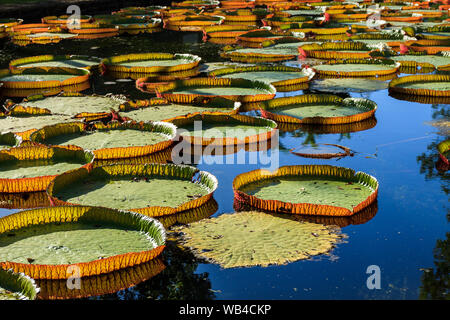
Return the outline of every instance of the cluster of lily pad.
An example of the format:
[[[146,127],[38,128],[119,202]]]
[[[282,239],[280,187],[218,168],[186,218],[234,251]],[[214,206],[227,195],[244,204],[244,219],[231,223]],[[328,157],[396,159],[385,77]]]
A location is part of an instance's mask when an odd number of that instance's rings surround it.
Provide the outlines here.
[[[324,226],[326,220],[340,226],[366,221],[374,217],[379,184],[374,176],[347,168],[325,165],[284,166],[273,172],[256,170],[235,176],[233,183],[235,209],[242,212],[206,219],[219,209],[212,195],[219,185],[215,175],[192,166],[173,163],[172,149],[180,142],[195,146],[243,147],[271,140],[277,131],[306,130],[325,132],[348,132],[369,129],[375,125],[376,102],[361,98],[342,98],[329,92],[388,89],[392,94],[449,99],[450,77],[439,72],[449,70],[449,21],[445,11],[425,1],[416,6],[395,2],[383,4],[374,16],[370,2],[340,3],[329,2],[239,1],[186,0],[167,7],[130,7],[102,16],[84,16],[77,22],[66,16],[44,17],[41,24],[27,24],[19,19],[0,20],[0,38],[9,38],[18,45],[55,43],[65,39],[91,39],[131,34],[158,32],[162,30],[201,32],[204,40],[224,45],[221,56],[234,62],[217,67],[212,64],[201,64],[201,57],[180,53],[140,53],[108,57],[62,56],[43,55],[12,60],[8,69],[0,70],[1,94],[9,98],[25,98],[20,102],[6,101],[0,111],[0,199],[3,207],[29,209],[0,218],[0,282],[0,297],[36,297],[36,283],[28,277],[38,280],[42,298],[51,299],[82,297],[114,292],[158,274],[164,267],[159,258],[165,247],[166,228],[181,223],[182,242],[200,257],[225,267],[260,266],[286,263],[329,252],[343,237],[339,230]],[[86,95],[79,93],[88,87],[91,71],[136,80],[136,88],[148,94],[148,99],[133,101],[119,95]],[[324,143],[319,150],[289,150],[298,156],[323,159],[354,155],[348,147]],[[63,287],[73,268],[90,284],[87,289],[68,291]],[[447,142],[439,146],[440,160],[448,166],[448,146]],[[213,133],[231,131],[236,134],[217,138]],[[125,284],[120,280],[124,269],[131,275]],[[291,97],[279,97],[278,92],[294,92]],[[397,78],[399,71],[418,74]],[[302,94],[308,87],[317,93]],[[195,125],[199,120],[203,124],[200,131]],[[64,240],[54,236],[65,233]],[[112,274],[117,281],[107,281]],[[241,129],[252,129],[251,135]]]

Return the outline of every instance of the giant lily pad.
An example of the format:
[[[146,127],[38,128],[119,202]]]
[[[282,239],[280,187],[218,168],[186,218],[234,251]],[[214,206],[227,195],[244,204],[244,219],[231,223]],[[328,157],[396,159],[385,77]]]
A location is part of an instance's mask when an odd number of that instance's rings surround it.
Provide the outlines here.
[[[30,136],[29,140],[50,145],[75,145],[87,150],[93,150],[97,159],[112,159],[134,157],[147,155],[165,149],[171,145],[176,133],[176,127],[170,124],[161,122],[138,122],[129,121],[124,123],[112,122],[105,126],[100,122],[93,124],[93,128],[86,128],[83,123],[77,122],[47,126],[35,132]]]
[[[50,110],[51,113],[55,115],[63,115],[73,117],[79,115],[96,114],[110,112],[112,109],[117,110],[120,104],[121,104],[127,101],[121,97],[109,94],[105,96],[95,95],[85,95],[78,93],[74,93],[70,94],[63,94],[53,97],[36,96],[27,98],[19,104],[25,107],[35,107]]]
[[[397,93],[411,95],[427,96],[438,97],[450,97],[450,75],[413,75],[411,76],[402,77],[392,80],[389,84],[389,90]]]
[[[41,191],[45,190],[51,180],[57,175],[69,170],[80,167],[92,162],[94,155],[90,152],[75,149],[56,147],[34,146],[24,146],[0,151],[0,170],[1,174],[0,185],[0,191],[6,193],[31,192]]]
[[[207,99],[201,99],[201,101],[194,101],[194,104],[190,105],[172,104],[160,99],[129,101],[119,106],[122,115],[137,121],[159,121],[172,119],[181,116],[196,113],[210,112],[231,113],[236,114],[241,104],[239,102],[235,102],[218,97],[209,100]]]
[[[396,73],[400,67],[400,63],[389,63],[376,60],[348,59],[350,60],[329,60],[329,62],[320,65],[314,66],[314,70],[319,75],[335,77],[366,77],[383,76]]]
[[[159,222],[151,218],[135,213],[97,207],[75,206],[53,207],[24,211],[0,218],[0,237],[2,244],[0,250],[2,258],[0,269],[7,269],[20,270],[29,276],[38,279],[67,279],[74,274],[83,277],[102,274],[147,262],[159,255],[165,247],[165,230]]]
[[[321,44],[309,44],[303,45],[299,47],[299,53],[305,57],[310,57],[320,59],[360,59],[371,58],[370,54],[372,50],[365,44],[361,42],[325,42]]]
[[[179,71],[183,71],[195,68],[200,62],[201,58],[197,56],[189,54],[150,53],[143,53],[141,54],[133,54],[111,57],[103,60],[102,64],[108,71],[112,71],[126,73],[165,73]]]
[[[22,273],[16,273],[11,270],[0,270],[0,300],[34,300],[36,297],[40,290],[36,285],[34,280]]]
[[[353,169],[322,165],[299,165],[281,167],[274,172],[263,170],[257,170],[241,174],[234,178],[233,187],[235,198],[254,207],[270,211],[297,214],[339,216],[350,216],[364,209],[376,200],[378,189],[378,182],[374,177],[362,172],[355,173]]]
[[[276,88],[301,84],[302,83],[306,83],[314,76],[314,72],[308,73],[306,70],[298,68],[282,66],[255,66],[253,67],[247,67],[227,68],[215,70],[209,73],[209,76],[223,78],[241,78],[251,80],[256,80],[271,83]]]
[[[120,209],[128,209],[151,216],[161,216],[172,214],[201,206],[209,200],[217,187],[217,181],[215,177],[208,173],[189,166],[165,164],[154,164],[132,165],[121,164],[119,165],[108,165],[94,168],[90,167],[73,170],[55,178],[48,188],[47,191],[55,203],[107,206]]]
[[[45,68],[31,68],[8,70],[0,70],[0,83],[2,83],[4,88],[11,89],[32,89],[36,88],[39,89],[46,88],[61,87],[83,83],[89,81],[90,72],[84,69],[76,68],[49,67]]]
[[[402,67],[408,68],[419,69],[417,68],[426,69],[432,69],[445,70],[450,69],[450,57],[433,55],[400,55],[391,57],[391,59],[400,63]]]
[[[183,234],[183,245],[193,249],[197,256],[226,268],[277,265],[310,258],[312,256],[328,253],[343,237],[336,228],[327,227],[323,225],[296,221],[283,217],[255,211],[251,212],[242,212],[231,214],[224,214],[216,218],[203,220],[179,229]]]
[[[361,98],[347,98],[343,99],[339,97],[331,95],[312,95],[305,95],[275,99],[265,102],[251,104],[246,106],[247,110],[252,109],[260,109],[263,116],[270,119],[280,122],[311,124],[342,124],[360,121],[373,117],[377,107],[376,103],[370,100]]]
[[[253,117],[244,115],[231,115],[205,112],[201,114],[193,114],[179,117],[169,120],[177,126],[179,134],[183,137],[183,140],[191,144],[204,145],[234,145],[256,143],[263,141],[270,140],[276,129],[276,123],[270,120],[257,117]]]
[[[18,68],[51,67],[61,67],[84,68],[89,69],[100,64],[101,59],[87,56],[71,55],[58,56],[50,55],[45,55],[41,56],[37,56],[15,59],[10,62],[10,68]]]
[[[242,102],[250,102],[268,100],[273,98],[276,93],[276,89],[272,85],[262,82],[243,79],[229,79],[196,78],[187,80],[178,80],[168,84],[156,87],[156,91],[164,98],[170,102],[174,103],[191,104],[197,97],[221,97],[235,101]]]

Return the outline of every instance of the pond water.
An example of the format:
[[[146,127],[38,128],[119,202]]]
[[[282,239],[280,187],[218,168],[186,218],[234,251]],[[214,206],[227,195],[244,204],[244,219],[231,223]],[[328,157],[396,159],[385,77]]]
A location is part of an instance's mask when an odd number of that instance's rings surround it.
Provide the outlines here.
[[[377,178],[380,183],[376,215],[363,219],[342,219],[344,226],[341,231],[349,237],[328,255],[280,266],[222,269],[217,265],[204,263],[195,259],[190,252],[182,250],[170,241],[163,257],[167,268],[160,274],[132,288],[97,298],[104,299],[360,299],[412,299],[432,297],[431,292],[447,291],[443,279],[448,276],[450,236],[449,229],[450,218],[448,200],[449,174],[439,174],[434,166],[438,157],[436,147],[439,142],[448,139],[449,131],[429,124],[435,121],[448,118],[450,114],[450,100],[445,104],[426,104],[397,99],[390,96],[386,88],[377,91],[340,94],[341,96],[364,97],[377,102],[376,124],[368,129],[355,132],[329,133],[315,133],[300,129],[290,132],[280,132],[279,149],[273,149],[268,152],[272,159],[279,159],[279,165],[312,164],[327,164],[346,167],[365,172]],[[201,34],[165,31],[161,33],[93,40],[69,40],[45,46],[33,45],[21,48],[6,42],[0,52],[0,67],[6,67],[9,59],[44,54],[80,54],[104,57],[129,53],[150,52],[189,53],[200,56],[204,62],[223,61],[218,54],[221,45],[201,42]],[[268,166],[262,162],[230,165],[211,162],[244,156],[249,160],[252,155],[242,149],[237,155],[209,157],[198,164],[198,168],[212,173],[218,178],[219,186],[214,196],[220,207],[214,216],[233,211],[232,178],[241,173]],[[326,143],[343,145],[355,151],[355,156],[324,160],[303,158],[290,153],[289,149],[316,143]],[[132,99],[144,99],[151,95],[136,90],[133,80],[116,82],[113,78],[95,76],[87,93],[105,94],[110,92],[123,94]],[[380,266],[381,274],[381,289],[369,290],[365,284],[369,275],[366,271],[370,265]],[[278,93],[276,97],[281,97],[310,92],[306,91]],[[14,210],[0,209],[0,217],[9,214]]]

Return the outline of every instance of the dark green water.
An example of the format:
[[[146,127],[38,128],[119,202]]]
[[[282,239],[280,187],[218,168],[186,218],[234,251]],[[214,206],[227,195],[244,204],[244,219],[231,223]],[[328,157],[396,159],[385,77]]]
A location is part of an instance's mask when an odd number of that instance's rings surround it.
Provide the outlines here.
[[[308,164],[328,164],[352,168],[375,176],[380,184],[376,214],[372,216],[338,220],[349,239],[335,247],[331,255],[281,266],[228,269],[198,261],[188,252],[183,252],[170,243],[164,255],[167,268],[159,275],[130,289],[121,291],[116,294],[100,297],[104,299],[360,299],[398,299],[443,298],[449,291],[450,246],[448,193],[450,186],[448,173],[438,173],[434,166],[438,158],[436,146],[439,142],[449,138],[448,133],[426,123],[449,118],[450,112],[450,100],[443,104],[423,104],[390,97],[386,89],[372,92],[343,94],[371,99],[377,103],[376,121],[360,132],[314,133],[314,128],[305,128],[280,134],[279,165]],[[42,54],[83,54],[102,57],[135,52],[156,52],[189,53],[198,55],[206,62],[222,61],[217,52],[220,46],[201,42],[201,33],[162,32],[157,34],[84,41],[67,41],[47,46],[18,47],[8,43],[0,50],[0,65],[6,67],[9,59]],[[261,163],[228,165],[224,164],[209,164],[214,160],[230,160],[238,155],[231,155],[224,157],[208,157],[209,163],[198,164],[198,168],[211,172],[219,179],[219,187],[214,195],[220,207],[214,216],[233,211],[232,181],[236,175],[265,166]],[[290,153],[289,149],[315,143],[329,143],[343,145],[357,152],[355,156],[340,159],[320,160],[302,158]],[[91,89],[85,93],[120,93],[134,99],[150,97],[134,88],[134,81],[109,83],[115,79],[94,76]],[[369,290],[365,284],[369,275],[365,272],[370,265],[379,265],[381,272],[381,288]],[[277,93],[280,97],[303,93]],[[239,155],[249,158],[252,154],[240,151]],[[0,215],[10,214],[10,210],[2,209]]]

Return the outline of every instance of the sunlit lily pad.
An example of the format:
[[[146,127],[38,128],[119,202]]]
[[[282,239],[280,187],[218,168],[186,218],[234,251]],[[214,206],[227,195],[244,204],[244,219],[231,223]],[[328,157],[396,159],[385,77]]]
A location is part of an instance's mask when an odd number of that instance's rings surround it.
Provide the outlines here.
[[[270,211],[297,214],[343,216],[350,216],[360,211],[376,200],[378,189],[378,183],[375,178],[367,174],[360,172],[355,173],[352,169],[321,165],[300,165],[281,167],[274,172],[270,172],[266,170],[256,170],[241,174],[235,177],[233,184],[235,198],[254,207]]]
[[[69,55],[61,56],[45,55],[43,56],[36,56],[24,58],[15,59],[10,62],[10,67],[15,68],[43,67],[66,67],[81,68],[85,68],[89,69],[100,64],[101,59],[87,56]]]
[[[314,76],[314,72],[308,73],[303,69],[283,66],[256,66],[254,67],[247,67],[227,68],[215,70],[209,73],[210,76],[222,78],[241,78],[251,80],[255,80],[270,83],[277,88],[286,86],[295,85],[302,83],[306,83]]]
[[[242,212],[231,214],[223,214],[217,218],[203,220],[179,229],[183,234],[183,245],[192,249],[198,257],[202,258],[226,268],[278,265],[285,264],[295,261],[307,259],[313,256],[329,253],[335,245],[340,242],[343,236],[336,228],[325,227],[325,225],[294,221],[288,218],[254,211],[252,212]]]
[[[62,94],[55,97],[50,97],[44,98],[42,95],[32,99],[26,99],[19,104],[25,107],[36,107],[50,110],[52,114],[70,116],[72,117],[80,114],[108,112],[112,109],[117,110],[120,104],[124,103],[126,100],[122,98],[111,95],[102,96],[98,95],[66,94]]]
[[[120,106],[120,110],[122,115],[137,121],[157,121],[168,120],[177,117],[189,114],[208,112],[233,113],[237,113],[241,103],[231,101],[219,98],[211,101],[211,103],[203,101],[200,103],[189,105],[173,104],[164,102],[156,104],[147,104],[148,100],[144,101],[132,101],[125,103]]]
[[[112,159],[144,156],[164,149],[170,146],[176,134],[176,127],[170,124],[161,122],[138,122],[128,121],[123,123],[111,122],[107,125],[104,125],[100,122],[93,124],[92,128],[86,128],[83,123],[77,122],[44,127],[31,135],[29,140],[49,145],[77,146],[83,149],[94,151],[96,158],[101,159]]]
[[[165,232],[161,224],[154,219],[135,213],[97,207],[70,206],[43,208],[19,212],[0,219],[0,223],[3,227],[0,233],[2,245],[0,249],[2,260],[0,268],[5,269],[21,270],[27,275],[36,279],[67,279],[75,273],[81,277],[101,274],[147,262],[159,255],[165,247]],[[68,266],[73,266],[72,272]]]
[[[331,95],[317,95],[312,94],[275,99],[265,102],[250,104],[246,106],[247,110],[255,109],[260,110],[262,115],[267,118],[279,122],[311,124],[342,124],[360,121],[367,119],[373,116],[378,106],[371,100],[360,98],[347,98],[343,99],[339,97]]]
[[[102,64],[106,70],[118,72],[151,73],[161,72],[166,73],[171,72],[188,70],[196,67],[199,63],[201,59],[197,56],[189,54],[150,53],[143,53],[141,54],[133,54],[111,57],[103,60]]]
[[[401,64],[397,63],[393,64],[388,64],[378,63],[375,61],[372,62],[367,60],[345,60],[334,62],[332,59],[331,62],[324,64],[314,66],[314,70],[320,75],[326,76],[341,77],[365,77],[382,76],[394,73],[396,73]]]
[[[194,114],[178,117],[170,120],[170,122],[176,125],[178,129],[178,133],[182,136],[184,141],[192,144],[203,145],[233,145],[255,143],[262,141],[270,140],[276,129],[276,123],[270,120],[257,117],[253,117],[244,115],[227,115],[215,113],[205,113],[201,114]]]
[[[243,79],[229,79],[195,78],[193,79],[175,81],[166,85],[161,85],[156,88],[157,92],[164,98],[170,102],[174,103],[191,104],[197,97],[220,97],[240,102],[248,102],[268,100],[273,98],[276,93],[276,89],[272,85],[259,81],[254,81]]]
[[[440,97],[450,97],[450,75],[413,75],[411,76],[402,77],[392,80],[389,84],[389,90],[395,92],[402,94],[425,96]]]
[[[209,200],[217,186],[217,181],[215,177],[208,173],[189,166],[166,164],[155,164],[129,165],[121,164],[91,168],[83,168],[74,170],[61,175],[54,179],[47,191],[55,203],[86,205],[99,205],[122,209],[127,209],[151,216],[162,216],[179,212],[201,206]]]

